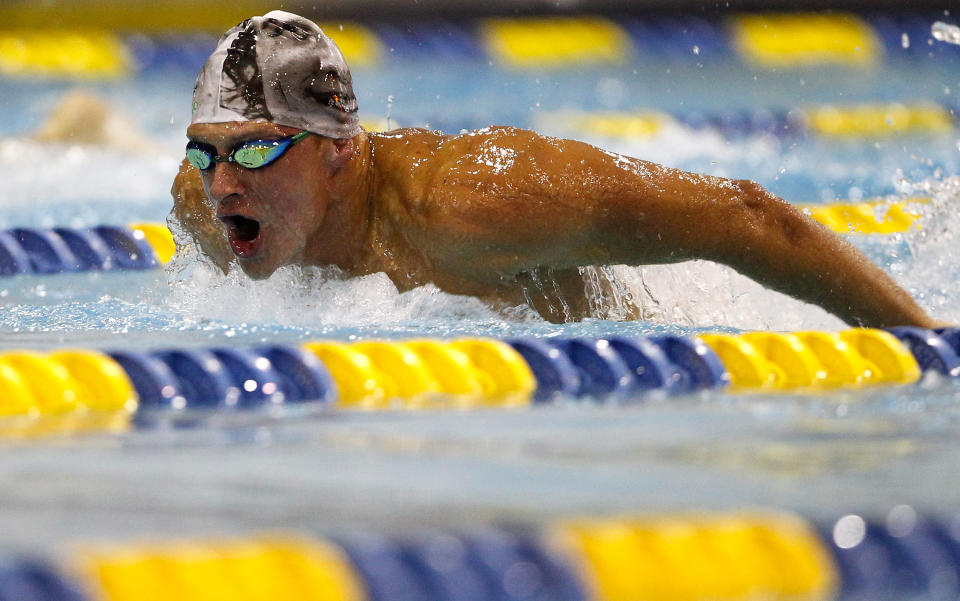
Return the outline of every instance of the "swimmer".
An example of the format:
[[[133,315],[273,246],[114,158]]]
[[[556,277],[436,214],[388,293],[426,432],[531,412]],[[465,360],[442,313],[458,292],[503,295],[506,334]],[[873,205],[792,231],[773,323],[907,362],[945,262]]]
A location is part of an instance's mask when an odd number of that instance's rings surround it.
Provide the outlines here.
[[[501,306],[531,305],[552,322],[591,316],[580,267],[599,265],[643,265],[705,259],[725,264],[771,288],[825,308],[850,324],[877,327],[901,325],[934,326],[934,322],[890,277],[847,242],[754,182],[694,174],[601,150],[581,142],[552,138],[512,127],[492,127],[455,136],[417,128],[370,134],[360,128],[350,72],[338,48],[313,22],[287,12],[275,11],[246,21],[226,32],[197,79],[185,161],[173,185],[172,226],[192,237],[199,249],[226,272],[235,261],[250,278],[267,278],[282,265],[334,265],[352,277],[384,271],[402,291],[431,282],[448,293],[478,296]]]
[[[73,90],[64,95],[52,110],[42,125],[28,137],[35,141],[45,143],[60,143],[114,148],[130,152],[148,152],[153,144],[137,127],[130,118],[103,100],[83,90]]]

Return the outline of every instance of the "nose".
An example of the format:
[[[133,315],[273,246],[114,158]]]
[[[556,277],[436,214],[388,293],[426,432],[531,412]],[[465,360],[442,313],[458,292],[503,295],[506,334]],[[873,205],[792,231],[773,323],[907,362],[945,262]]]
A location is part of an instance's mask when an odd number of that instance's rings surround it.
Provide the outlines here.
[[[232,163],[225,162],[215,164],[212,174],[208,190],[208,197],[217,203],[221,203],[232,196],[244,193],[244,188],[240,173],[240,167]]]

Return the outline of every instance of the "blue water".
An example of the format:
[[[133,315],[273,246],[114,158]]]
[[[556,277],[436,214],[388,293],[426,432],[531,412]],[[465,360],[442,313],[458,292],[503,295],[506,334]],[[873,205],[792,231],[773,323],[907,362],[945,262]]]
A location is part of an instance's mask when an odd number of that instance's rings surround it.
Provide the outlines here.
[[[20,446],[0,459],[0,475],[11,482],[0,493],[0,543],[23,545],[77,538],[279,527],[310,528],[346,523],[447,523],[498,518],[531,520],[564,513],[762,506],[783,507],[818,516],[849,510],[877,513],[899,502],[937,511],[958,507],[960,496],[949,482],[957,470],[960,392],[952,383],[928,381],[916,386],[810,396],[709,394],[695,398],[615,406],[570,403],[523,412],[363,414],[272,420],[246,426],[175,433],[143,433]],[[786,110],[807,104],[882,101],[953,103],[960,90],[960,61],[897,61],[863,72],[840,69],[753,71],[733,61],[646,62],[576,71],[514,71],[473,59],[461,64],[392,61],[381,68],[353,69],[362,118],[404,126],[431,126],[450,131],[504,123],[587,141],[611,150],[695,171],[756,180],[790,201],[809,203],[932,195],[934,202],[923,207],[922,230],[903,235],[850,237],[939,318],[960,323],[960,300],[955,292],[960,266],[953,239],[960,228],[960,133],[850,141],[759,134],[726,136],[715,130],[671,127],[651,139],[599,138],[568,128],[563,111],[647,111],[719,113],[744,109]],[[127,348],[418,336],[640,336],[665,332],[689,334],[707,330],[841,328],[840,322],[820,310],[770,292],[712,263],[623,270],[620,275],[645,284],[654,317],[644,322],[589,321],[551,325],[525,309],[498,314],[475,299],[448,295],[428,286],[400,294],[382,274],[344,281],[327,271],[286,269],[264,283],[217,275],[186,260],[167,272],[24,276],[0,281],[0,343],[5,348]],[[170,207],[169,187],[182,154],[194,73],[179,69],[153,70],[126,81],[82,84],[131,119],[148,140],[139,151],[37,144],[25,139],[73,84],[47,81],[0,80],[0,227],[164,221]]]

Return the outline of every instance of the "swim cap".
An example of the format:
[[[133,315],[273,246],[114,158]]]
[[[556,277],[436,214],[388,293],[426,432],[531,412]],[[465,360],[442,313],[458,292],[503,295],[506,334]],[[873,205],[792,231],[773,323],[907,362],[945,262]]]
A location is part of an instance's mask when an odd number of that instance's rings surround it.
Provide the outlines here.
[[[352,89],[352,78],[342,54],[334,42],[311,20],[283,11],[272,11],[263,16],[248,19],[226,32],[202,69],[194,89],[192,123],[215,123],[262,120],[302,129],[333,138],[350,138],[361,132],[357,114],[357,102]]]

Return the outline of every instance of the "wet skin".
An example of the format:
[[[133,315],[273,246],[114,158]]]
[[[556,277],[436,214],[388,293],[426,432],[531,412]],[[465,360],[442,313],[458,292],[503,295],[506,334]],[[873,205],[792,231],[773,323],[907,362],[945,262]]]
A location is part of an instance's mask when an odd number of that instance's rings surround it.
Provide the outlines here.
[[[353,276],[384,271],[401,290],[432,282],[449,293],[472,295],[509,306],[528,302],[550,321],[566,321],[591,315],[579,266],[618,264],[639,265],[706,259],[726,264],[767,286],[821,306],[854,326],[934,325],[922,309],[882,271],[854,247],[754,182],[693,174],[612,153],[579,142],[546,137],[515,128],[497,127],[455,136],[414,129],[377,134],[364,132],[348,141],[309,136],[268,167],[253,171],[225,162],[202,174],[185,162],[173,185],[174,217],[203,251],[225,270],[233,260],[252,278],[268,277],[281,264],[336,265]],[[288,136],[299,130],[266,123],[192,124],[187,137],[213,145],[224,156],[240,141]],[[252,232],[234,226],[239,216],[259,223],[258,239],[250,244],[236,239]],[[548,295],[532,284],[546,271],[558,284]]]

